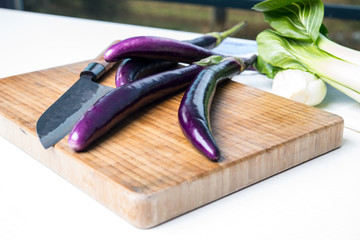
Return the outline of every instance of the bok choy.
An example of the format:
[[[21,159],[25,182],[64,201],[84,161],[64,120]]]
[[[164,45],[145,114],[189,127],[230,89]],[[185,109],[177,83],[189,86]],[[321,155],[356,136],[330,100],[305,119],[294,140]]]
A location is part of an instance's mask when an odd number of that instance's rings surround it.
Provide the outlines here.
[[[267,0],[254,6],[255,10],[263,12],[264,18],[269,23],[273,30],[268,29],[262,32],[257,36],[258,52],[259,56],[257,62],[256,67],[259,72],[266,74],[269,78],[274,78],[278,72],[288,69],[295,69],[310,73],[321,79],[359,102],[360,102],[360,52],[340,45],[332,41],[326,37],[327,30],[323,23],[324,11],[324,6],[321,0]],[[323,94],[322,91],[316,94]]]

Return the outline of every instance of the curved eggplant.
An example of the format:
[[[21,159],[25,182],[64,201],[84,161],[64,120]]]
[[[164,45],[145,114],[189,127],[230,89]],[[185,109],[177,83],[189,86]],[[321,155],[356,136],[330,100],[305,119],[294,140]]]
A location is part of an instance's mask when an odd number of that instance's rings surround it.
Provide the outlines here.
[[[168,38],[151,36],[140,36],[126,39],[118,43],[113,45],[108,48],[104,55],[104,59],[109,62],[115,62],[122,59],[134,57],[139,57],[144,58],[164,60],[176,62],[188,63],[192,63],[216,54],[211,51],[187,42],[184,42]]]
[[[168,70],[177,66],[176,62],[157,60],[152,60],[136,58],[129,58],[123,60],[120,64],[117,70],[115,77],[115,83],[116,87],[122,86],[127,83],[142,77]],[[242,21],[231,28],[225,31],[221,32],[215,32],[207,33],[199,37],[189,40],[184,41],[203,48],[207,49],[211,49],[217,46],[224,40],[228,37],[232,36],[238,32],[246,25],[246,21]]]
[[[70,147],[76,151],[83,151],[90,144],[105,133],[123,119],[140,108],[154,101],[184,88],[189,85],[196,76],[204,67],[194,64],[179,69],[168,71],[137,80],[124,85],[111,91],[99,99],[82,117],[75,125],[70,133],[68,143]]]
[[[195,148],[199,150],[203,154],[212,161],[217,161],[220,159],[221,155],[220,151],[212,134],[209,119],[211,105],[218,83],[225,79],[230,78],[244,70],[254,63],[256,56],[254,56],[249,59],[243,60],[235,58],[222,58],[220,62],[201,71],[188,88],[183,97],[178,112],[179,123],[184,134],[188,138]]]

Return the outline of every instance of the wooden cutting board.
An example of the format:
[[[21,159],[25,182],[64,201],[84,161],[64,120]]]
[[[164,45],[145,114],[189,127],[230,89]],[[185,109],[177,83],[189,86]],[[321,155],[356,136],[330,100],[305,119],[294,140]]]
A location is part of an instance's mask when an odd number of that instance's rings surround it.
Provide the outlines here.
[[[219,87],[213,102],[211,113],[212,129],[223,155],[221,162],[217,163],[209,161],[196,151],[183,135],[178,125],[177,112],[182,93],[176,95],[153,104],[127,119],[85,152],[76,154],[67,146],[67,137],[50,149],[44,150],[36,134],[36,122],[42,113],[78,79],[78,75],[88,62],[73,64],[11,77],[0,79],[0,134],[88,194],[96,199],[132,224],[140,228],[150,228],[259,181],[339,147],[342,143],[343,129],[343,119],[333,114],[270,94],[232,81],[225,82]],[[114,87],[114,69],[105,78],[102,83]]]

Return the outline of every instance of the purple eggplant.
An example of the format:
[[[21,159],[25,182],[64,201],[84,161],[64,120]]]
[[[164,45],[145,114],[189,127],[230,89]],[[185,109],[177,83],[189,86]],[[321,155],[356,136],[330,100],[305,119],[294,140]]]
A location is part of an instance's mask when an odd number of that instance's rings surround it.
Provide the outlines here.
[[[214,52],[192,44],[190,43],[168,38],[151,36],[140,36],[126,39],[118,43],[111,46],[107,50],[104,55],[104,59],[109,62],[115,62],[127,58],[137,57],[170,61],[177,62],[188,63],[192,63],[208,57],[212,55],[216,55]]]
[[[128,82],[130,82],[139,78],[153,74],[174,68],[178,65],[176,62],[168,61],[154,60],[134,58],[129,58],[123,60],[119,66],[116,73],[115,78],[115,83],[116,87],[122,86]],[[211,49],[217,46],[225,39],[230,36],[232,36],[238,32],[246,25],[246,21],[242,21],[228,30],[221,32],[216,32],[208,33],[194,39],[184,41],[203,48],[207,49]]]
[[[167,61],[133,58],[127,58],[120,63],[116,72],[115,79],[115,84],[117,88],[125,84],[133,81],[137,79],[168,70],[176,67],[179,64],[176,62]]]
[[[184,134],[190,141],[196,149],[197,149],[209,159],[212,161],[217,161],[220,159],[221,155],[220,151],[212,134],[209,119],[211,104],[217,86],[222,80],[230,78],[246,69],[256,61],[256,55],[246,60],[230,57],[226,58],[221,57],[219,63],[202,70],[187,89],[182,99],[178,112],[178,117],[180,126]]]
[[[115,125],[126,117],[140,108],[160,98],[164,97],[177,91],[186,88],[196,76],[204,67],[194,64],[179,69],[167,71],[131,82],[111,91],[102,97],[91,107],[88,110],[75,125],[70,133],[68,143],[70,147],[76,151],[84,151],[88,145],[104,134]]]

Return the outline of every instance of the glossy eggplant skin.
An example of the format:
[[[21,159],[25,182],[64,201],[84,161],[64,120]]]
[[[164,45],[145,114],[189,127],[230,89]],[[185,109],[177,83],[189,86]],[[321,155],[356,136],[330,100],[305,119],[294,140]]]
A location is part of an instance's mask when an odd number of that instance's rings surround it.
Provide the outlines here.
[[[184,42],[168,38],[151,36],[141,36],[126,39],[118,43],[113,45],[108,48],[104,55],[104,59],[108,62],[115,62],[125,58],[138,57],[143,58],[163,60],[177,62],[188,63],[190,64],[215,54],[211,51],[201,47],[192,44],[187,42]]]
[[[129,59],[124,59],[118,68],[116,74],[115,79],[115,83],[116,87],[122,86],[127,83],[146,76],[174,68],[177,66],[177,63],[169,61],[154,60],[150,60],[135,58]],[[214,32],[208,33],[196,38],[189,40],[183,41],[206,49],[212,49],[220,44],[224,40],[228,37],[234,35],[242,29],[246,25],[246,21],[242,21],[230,28],[222,32]]]
[[[144,59],[140,58],[127,58],[122,61],[118,67],[115,77],[115,84],[117,88],[127,83],[143,77],[145,77],[157,73],[171,69],[176,67],[178,64],[177,62],[157,60]],[[218,39],[214,35],[207,34],[200,37],[190,40],[183,41],[208,49],[211,49],[217,45]]]
[[[176,67],[178,64],[177,62],[157,60],[144,59],[140,58],[127,58],[122,61],[119,66],[116,73],[115,78],[115,84],[117,88],[127,83],[143,77],[171,69]],[[217,42],[217,38],[211,35],[204,35],[202,36],[191,40],[183,41],[208,49],[210,49],[216,46]]]
[[[140,78],[145,77],[174,68],[179,65],[178,63],[169,61],[153,60],[148,59],[132,58],[127,58],[122,61],[119,65],[116,72],[115,79],[115,84],[117,88],[125,84],[133,81]]]
[[[124,85],[111,91],[98,100],[82,117],[75,125],[70,133],[68,143],[71,148],[76,151],[84,151],[91,143],[111,129],[115,125],[126,117],[140,108],[156,100],[180,90],[186,88],[196,76],[204,67],[194,64],[179,69],[168,71],[137,80]]]
[[[227,58],[219,63],[202,70],[197,76],[188,88],[183,97],[178,112],[178,118],[180,126],[184,134],[190,141],[196,149],[197,149],[211,161],[218,161],[221,157],[221,153],[213,136],[209,120],[210,110],[213,97],[217,86],[222,80],[230,78],[246,69],[250,65],[254,62],[254,58],[249,61],[243,61],[232,58]]]
[[[187,42],[197,46],[199,46],[206,49],[212,49],[216,47],[219,43],[219,39],[213,35],[211,34],[205,34],[201,36],[190,40],[186,40],[183,42]]]

